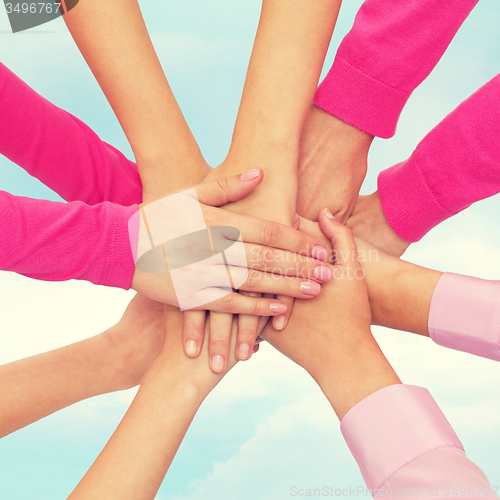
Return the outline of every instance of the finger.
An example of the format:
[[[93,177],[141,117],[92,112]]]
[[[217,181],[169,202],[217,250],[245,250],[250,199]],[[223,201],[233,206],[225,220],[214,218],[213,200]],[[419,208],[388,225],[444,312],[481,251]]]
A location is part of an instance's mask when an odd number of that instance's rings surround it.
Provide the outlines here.
[[[182,333],[184,350],[186,355],[191,358],[195,358],[200,354],[202,347],[205,333],[206,311],[186,311],[183,315],[183,329]]]
[[[233,318],[232,314],[222,314],[212,311],[210,314],[209,337],[209,359],[210,367],[214,373],[221,373],[225,371],[230,350],[231,334],[232,322]]]
[[[321,229],[325,236],[331,240],[333,250],[332,253],[336,264],[343,266],[354,263],[358,265],[357,249],[353,234],[351,230],[336,220],[328,209],[324,209],[320,212],[318,220]]]
[[[234,228],[237,228],[241,234],[242,240],[246,243],[254,243],[269,247],[286,250],[298,253],[303,256],[313,257],[318,260],[325,261],[328,257],[327,249],[319,239],[296,230],[283,224],[269,221],[246,215],[238,214],[223,210],[217,210],[209,207],[209,211],[205,210],[204,214],[208,220],[208,224],[214,226],[218,225],[221,237],[234,241],[235,237],[235,233]]]
[[[233,292],[219,299],[199,307],[220,313],[243,314],[259,316],[276,316],[286,313],[287,306],[273,298],[259,298],[249,297],[239,293]]]
[[[292,225],[293,229],[298,230],[299,230],[300,226],[300,218],[298,214],[296,213],[295,212],[294,220]]]
[[[292,277],[296,277],[323,282],[329,281],[332,277],[332,272],[329,267],[319,262],[315,258],[305,256],[297,253],[279,249],[272,248],[260,245],[245,243],[244,248],[246,256],[248,268],[265,272]]]
[[[197,185],[196,190],[199,202],[211,206],[221,206],[231,202],[237,201],[247,195],[261,183],[264,175],[262,169],[256,168],[247,171],[239,175],[228,177],[224,177],[208,182]]]
[[[238,286],[239,290],[261,293],[279,294],[299,298],[310,298],[318,295],[321,290],[321,285],[315,281],[299,278],[267,273],[251,269],[233,267],[229,267],[230,273],[234,282],[243,284]]]
[[[259,316],[245,315],[238,315],[238,328],[236,352],[237,359],[242,361],[247,360],[251,357],[258,333],[258,327],[260,318]],[[259,297],[262,295],[249,292],[240,292],[240,295],[247,295],[254,297]]]
[[[282,302],[287,306],[287,310],[285,314],[279,316],[273,317],[273,326],[276,330],[280,331],[286,328],[290,316],[293,308],[294,298],[281,295],[277,295],[276,299]]]

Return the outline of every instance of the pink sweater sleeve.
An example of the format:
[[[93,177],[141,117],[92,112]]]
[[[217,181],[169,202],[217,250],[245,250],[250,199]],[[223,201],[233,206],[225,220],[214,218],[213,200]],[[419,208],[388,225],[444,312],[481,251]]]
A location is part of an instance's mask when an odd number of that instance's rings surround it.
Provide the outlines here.
[[[450,114],[423,139],[409,159],[381,172],[378,179],[378,188],[383,210],[392,228],[404,239],[410,242],[418,241],[431,229],[441,222],[466,208],[475,202],[500,192],[500,85],[500,74],[477,91]]]
[[[414,386],[396,384],[384,388],[372,394],[353,407],[341,420],[341,431],[359,467],[372,497],[396,498],[413,497],[451,498],[463,497],[496,498],[484,473],[466,457],[460,441],[435,401],[426,389]],[[460,492],[465,487],[467,494],[453,495],[454,487]],[[470,488],[474,488],[474,494],[470,495]]]
[[[131,216],[137,212],[137,206],[126,207],[105,202],[91,207],[81,202],[62,203],[19,197],[0,191],[0,220],[4,221],[0,235],[0,270],[13,271],[32,278],[49,281],[61,281],[73,279],[84,280],[97,284],[126,289],[130,288],[135,268],[128,231],[128,222]]]
[[[57,193],[66,201],[80,200],[90,205],[107,201],[123,205],[139,204],[142,200],[142,186],[136,165],[115,148],[101,140],[91,129],[76,117],[49,102],[33,90],[0,62],[0,152]]]
[[[365,0],[357,15],[353,27],[341,43],[330,71],[318,88],[314,101],[316,105],[346,122],[375,136],[386,138],[394,136],[397,122],[403,108],[414,89],[426,78],[438,62],[462,24],[479,0],[455,0],[451,2],[439,0],[408,0],[395,2],[391,0]]]
[[[437,344],[457,350],[500,361],[500,281],[492,281],[450,273],[444,273],[438,281],[432,297],[428,322],[429,335]]]

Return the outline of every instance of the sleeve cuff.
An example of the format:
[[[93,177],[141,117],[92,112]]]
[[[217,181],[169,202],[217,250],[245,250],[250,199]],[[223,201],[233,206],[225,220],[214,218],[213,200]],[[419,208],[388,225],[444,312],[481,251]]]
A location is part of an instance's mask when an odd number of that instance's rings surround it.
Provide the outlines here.
[[[94,207],[105,211],[103,218],[104,227],[96,228],[96,231],[101,231],[102,237],[95,259],[88,268],[86,273],[77,278],[89,281],[95,284],[130,290],[135,269],[135,262],[133,256],[133,250],[134,246],[131,240],[133,236],[129,235],[129,220],[138,210],[138,206],[134,205],[126,207],[106,202]]]
[[[337,56],[329,72],[318,88],[313,102],[319,107],[347,123],[372,135],[383,138],[389,138],[394,136],[399,117],[407,101],[411,94],[394,88],[366,74],[352,65],[346,60],[341,57]]]
[[[411,156],[408,160],[382,171],[377,178],[378,190],[383,211],[390,225],[397,234],[408,242],[417,242],[434,227],[455,214],[443,208],[437,201],[428,187],[417,163]]]
[[[443,447],[454,447],[463,450],[463,446],[444,415],[435,401],[426,389],[410,385],[396,384],[384,388],[372,394],[350,409],[341,421],[341,430],[349,448],[360,468],[364,479],[369,489],[374,490],[380,488],[391,475],[412,460],[429,451]]]
[[[476,355],[490,359],[500,361],[500,281],[491,281],[449,273],[444,273],[438,281],[432,297],[429,315],[428,326],[429,334],[433,341],[442,346]]]

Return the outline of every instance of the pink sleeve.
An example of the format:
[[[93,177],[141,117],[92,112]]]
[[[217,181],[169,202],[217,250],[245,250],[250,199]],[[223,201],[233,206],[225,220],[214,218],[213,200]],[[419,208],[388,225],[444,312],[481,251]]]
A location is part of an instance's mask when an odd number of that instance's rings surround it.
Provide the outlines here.
[[[436,225],[466,208],[475,202],[500,192],[500,166],[498,160],[500,156],[500,74],[477,91],[450,114],[423,139],[409,159],[381,172],[378,179],[378,188],[383,210],[389,223],[397,234],[409,242],[417,241]]]
[[[106,202],[93,206],[78,202],[63,203],[19,197],[0,191],[0,218],[3,222],[0,234],[0,270],[12,271],[32,278],[49,281],[61,281],[73,279],[90,281],[95,284],[130,289],[135,267],[128,230],[128,222],[131,216],[137,212],[137,206],[124,207]]]
[[[398,498],[409,496],[440,498],[454,497],[450,490],[454,488],[475,488],[473,496],[483,498],[493,496],[488,480],[482,471],[466,457],[461,443],[444,415],[433,398],[426,389],[414,386],[396,384],[384,388],[372,394],[353,407],[344,417],[341,422],[341,429],[345,439],[360,468],[370,494],[375,497]]]
[[[136,165],[115,148],[101,140],[90,128],[77,118],[49,102],[33,90],[0,62],[0,153],[8,158],[45,184],[67,201],[81,200],[91,205],[107,201],[125,206],[142,203],[142,186]]]
[[[439,280],[434,291],[431,302],[428,323],[429,334],[433,341],[440,345],[494,360],[500,361],[500,281],[492,281],[450,273],[444,273]]]
[[[394,136],[397,122],[403,108],[414,89],[426,78],[438,62],[462,24],[479,0],[457,0],[450,2],[439,0],[408,0],[395,2],[391,0],[366,0],[359,10],[352,29],[342,41],[331,69],[318,88],[314,101],[316,105],[346,122],[375,136],[386,138]]]

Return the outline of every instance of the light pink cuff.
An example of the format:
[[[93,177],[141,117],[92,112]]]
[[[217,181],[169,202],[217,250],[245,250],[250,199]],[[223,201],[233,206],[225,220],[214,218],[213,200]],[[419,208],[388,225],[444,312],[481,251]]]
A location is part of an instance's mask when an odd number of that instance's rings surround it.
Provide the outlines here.
[[[372,135],[383,138],[390,138],[395,134],[397,122],[404,107],[411,94],[394,88],[364,73],[341,57],[337,56],[331,69],[318,88],[314,100],[316,105],[345,122]]]
[[[379,195],[383,211],[389,223],[393,229],[400,237],[409,242],[417,242],[431,229],[454,214],[443,208],[435,198],[426,183],[419,167],[414,158],[410,158],[379,173],[377,184]]]
[[[444,415],[435,401],[426,389],[410,385],[396,384],[384,388],[370,395],[348,411],[341,422],[341,430],[348,445],[361,470],[364,479],[369,489],[379,489],[391,475],[412,460],[429,451],[443,447],[455,447],[463,450],[463,446]]]
[[[443,346],[494,360],[500,361],[500,281],[492,281],[450,273],[444,273],[439,280],[434,291],[431,302],[428,324],[429,334],[433,341]]]

